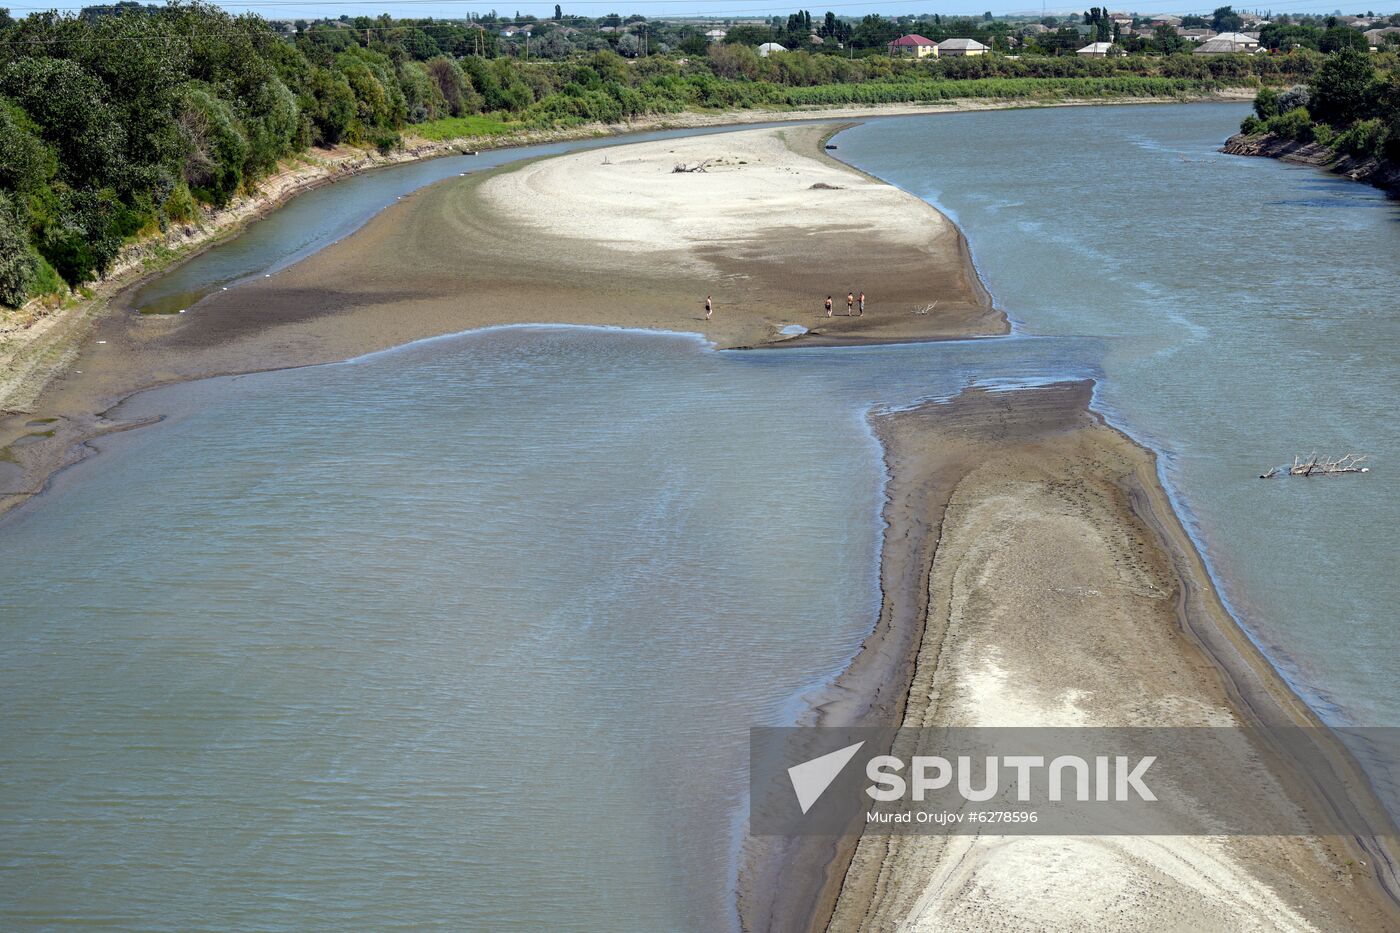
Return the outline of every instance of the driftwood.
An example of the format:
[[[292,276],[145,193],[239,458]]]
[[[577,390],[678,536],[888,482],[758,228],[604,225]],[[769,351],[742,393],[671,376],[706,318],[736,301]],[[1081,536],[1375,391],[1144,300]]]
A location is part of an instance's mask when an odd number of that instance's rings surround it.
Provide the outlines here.
[[[1369,473],[1369,468],[1361,464],[1368,459],[1365,455],[1359,457],[1349,453],[1340,458],[1332,459],[1320,456],[1315,452],[1308,458],[1294,457],[1291,466],[1274,468],[1259,476],[1262,480],[1281,475],[1286,476],[1321,476],[1348,473]]]
[[[939,302],[935,301],[921,308],[916,308],[911,312],[916,315],[926,315],[933,311]]]
[[[706,159],[692,165],[683,162],[677,163],[673,169],[673,173],[705,173],[709,164],[714,160]]]

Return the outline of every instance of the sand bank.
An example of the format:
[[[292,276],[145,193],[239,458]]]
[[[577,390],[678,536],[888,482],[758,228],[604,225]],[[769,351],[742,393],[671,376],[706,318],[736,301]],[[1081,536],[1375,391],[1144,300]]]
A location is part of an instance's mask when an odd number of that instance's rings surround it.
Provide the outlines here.
[[[182,315],[138,315],[118,297],[108,312],[84,324],[85,342],[69,342],[55,362],[67,368],[34,401],[0,424],[0,508],[7,508],[37,492],[54,469],[80,455],[74,444],[117,427],[100,414],[131,393],[157,385],[210,376],[337,361],[426,337],[500,324],[536,322],[612,325],[703,333],[722,347],[789,342],[779,329],[794,322],[811,330],[797,341],[860,342],[929,339],[1006,332],[1006,318],[990,306],[958,229],[927,204],[826,157],[821,146],[832,125],[803,125],[597,149],[448,180],[403,198],[350,237],[265,280],[214,294]],[[842,314],[848,289],[867,291],[866,316],[825,318],[821,300],[832,293]],[[709,159],[713,166],[705,173],[672,173],[675,164]],[[701,303],[713,294],[717,312],[705,321]],[[935,302],[935,313],[915,316],[912,309]]]
[[[911,726],[1209,726],[1316,722],[1243,636],[1214,593],[1203,567],[1158,484],[1153,457],[1089,412],[1091,385],[1076,383],[1004,393],[968,391],[953,402],[873,417],[890,470],[882,574],[885,607],[874,633],[813,720],[821,724],[900,723]],[[741,902],[747,927],[760,929],[892,930],[1395,929],[1397,908],[1374,878],[1377,861],[1389,872],[1384,851],[1332,837],[1085,837],[869,835],[855,841],[765,840],[753,847]],[[1201,764],[1216,773],[1251,774],[1226,811],[1270,818],[1272,807],[1307,816],[1339,802],[1320,798],[1309,776],[1325,767],[1346,775],[1347,806],[1363,809],[1369,824],[1393,831],[1350,758],[1329,742],[1306,762],[1283,762],[1263,748]],[[802,915],[803,904],[817,904],[816,916]]]

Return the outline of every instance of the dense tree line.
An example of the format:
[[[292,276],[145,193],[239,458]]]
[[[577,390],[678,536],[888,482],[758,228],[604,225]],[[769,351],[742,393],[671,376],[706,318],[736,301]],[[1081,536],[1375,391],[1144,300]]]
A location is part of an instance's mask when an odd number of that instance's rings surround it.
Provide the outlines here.
[[[1384,157],[1400,165],[1400,56],[1393,52],[1374,54],[1347,46],[1328,55],[1308,82],[1281,92],[1267,87],[1260,90],[1254,102],[1255,113],[1245,119],[1240,129],[1246,134],[1269,133],[1306,142],[1316,142],[1359,157]]]
[[[959,96],[1180,93],[1244,80],[1303,81],[1311,77],[1321,56],[1308,52],[1272,57],[1078,59],[1024,56],[911,61],[879,54],[833,54],[822,48],[761,58],[747,45],[709,43],[691,27],[648,23],[641,17],[591,19],[563,15],[533,26],[530,37],[507,37],[492,15],[455,22],[362,17],[278,25],[204,4],[160,6],[123,2],[74,14],[40,13],[16,21],[0,10],[0,304],[19,305],[29,296],[78,286],[107,271],[126,242],[195,217],[200,205],[220,206],[273,170],[280,160],[311,147],[348,143],[393,148],[407,125],[486,114],[491,124],[547,127],[701,108],[942,99]],[[787,33],[882,42],[898,28],[893,21],[867,17],[857,23],[799,13],[771,24]],[[945,27],[935,16],[930,32]]]

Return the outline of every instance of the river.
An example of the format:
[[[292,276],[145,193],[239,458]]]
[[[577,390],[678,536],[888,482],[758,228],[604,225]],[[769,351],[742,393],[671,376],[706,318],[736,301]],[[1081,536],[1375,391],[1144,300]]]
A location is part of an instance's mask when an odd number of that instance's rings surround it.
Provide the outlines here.
[[[61,474],[50,492],[0,523],[0,774],[0,927],[32,930],[79,924],[125,929],[728,929],[736,847],[742,828],[748,727],[792,721],[805,693],[843,667],[875,615],[882,470],[864,413],[981,383],[1009,385],[1063,377],[1100,379],[1099,404],[1117,423],[1164,453],[1164,474],[1238,613],[1303,693],[1337,724],[1400,721],[1400,655],[1392,647],[1397,486],[1382,467],[1397,454],[1395,331],[1398,208],[1364,187],[1272,162],[1213,153],[1244,111],[1238,104],[1024,111],[875,121],[837,136],[841,156],[944,207],[964,226],[988,285],[1019,326],[1011,339],[863,349],[715,353],[693,337],[575,328],[507,328],[427,341],[341,364],[176,386],[133,398],[122,415],[168,414],[160,425],[102,440],[103,454]],[[1294,451],[1346,447],[1372,455],[1379,469],[1364,477],[1262,482],[1252,477]]]

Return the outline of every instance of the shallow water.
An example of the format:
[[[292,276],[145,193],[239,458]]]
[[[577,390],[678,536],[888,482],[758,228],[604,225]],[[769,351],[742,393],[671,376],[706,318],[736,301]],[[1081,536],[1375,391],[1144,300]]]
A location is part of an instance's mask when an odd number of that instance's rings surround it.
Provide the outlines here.
[[[138,396],[120,415],[175,414],[161,425],[103,441],[103,454],[62,475],[47,500],[6,522],[0,580],[3,814],[0,818],[1,926],[69,918],[151,929],[725,929],[731,921],[732,851],[744,788],[748,727],[793,720],[801,693],[843,666],[875,616],[880,464],[862,413],[873,401],[955,390],[1004,350],[986,341],[939,353],[922,348],[717,355],[694,338],[592,330],[514,328],[424,343],[345,364],[201,383]],[[1060,372],[1062,347],[1028,339],[1012,377]]]
[[[1135,435],[1165,453],[1166,475],[1199,535],[1233,607],[1298,687],[1334,724],[1400,725],[1400,654],[1396,641],[1400,503],[1400,203],[1365,185],[1275,160],[1228,156],[1215,151],[1249,109],[1237,104],[1023,111],[884,121],[839,135],[842,157],[942,207],[960,223],[994,295],[1029,334],[1093,336],[1105,342],[1098,402]],[[1375,470],[1366,476],[1259,481],[1260,472],[1314,451],[1370,455]]]
[[[1394,724],[1396,653],[1386,630],[1397,593],[1380,566],[1394,551],[1395,486],[1383,472],[1316,483],[1251,478],[1289,452],[1283,438],[1331,429],[1384,464],[1395,459],[1393,322],[1395,209],[1364,188],[1268,162],[1212,155],[1241,107],[1034,111],[880,122],[840,136],[841,154],[957,211],[993,291],[1032,336],[905,347],[716,354],[691,337],[571,328],[509,328],[426,342],[343,364],[180,386],[134,398],[123,415],[170,414],[159,426],[104,439],[102,455],[62,474],[51,492],[0,525],[0,928],[30,929],[82,924],[129,929],[723,929],[732,925],[733,848],[741,823],[748,727],[792,721],[805,692],[845,664],[875,614],[881,471],[865,410],[953,393],[968,383],[1097,377],[1110,414],[1170,454],[1166,473],[1203,532],[1235,604],[1267,642],[1282,644],[1300,684],[1338,702],[1331,715]],[[1155,215],[1128,199],[1087,207],[1077,186],[1105,182],[1134,190],[1260,191],[1239,219],[1204,202],[1163,198]],[[1251,227],[1282,218],[1267,255],[1322,255],[1290,280],[1262,274],[1258,255],[1211,253],[1207,241],[1263,246]],[[1177,235],[1126,241],[1138,220],[1176,224]],[[1217,294],[1239,262],[1254,271],[1250,293]],[[1090,132],[1104,145],[1091,164],[1067,148]],[[1346,237],[1312,237],[1304,223],[1345,224]],[[1295,406],[1278,385],[1305,379]],[[1283,366],[1305,344],[1311,366]]]

